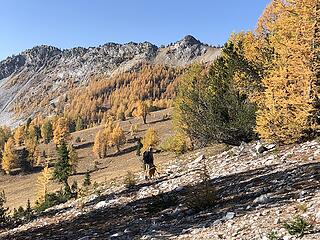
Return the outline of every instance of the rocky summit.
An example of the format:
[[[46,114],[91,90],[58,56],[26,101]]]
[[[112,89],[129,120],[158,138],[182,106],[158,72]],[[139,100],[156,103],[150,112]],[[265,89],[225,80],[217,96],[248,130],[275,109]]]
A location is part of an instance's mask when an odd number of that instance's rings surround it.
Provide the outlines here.
[[[0,237],[4,239],[115,239],[217,239],[236,240],[281,239],[292,240],[296,239],[311,240],[320,239],[320,229],[318,228],[320,220],[320,193],[319,186],[320,180],[319,173],[320,145],[316,140],[305,143],[282,147],[271,146],[261,154],[256,150],[258,143],[243,144],[237,147],[210,147],[194,151],[176,158],[161,166],[160,175],[152,181],[145,181],[141,174],[135,186],[128,188],[121,184],[122,179],[115,180],[115,184],[108,186],[101,185],[91,195],[53,207],[47,210],[31,222],[1,233]],[[194,199],[203,197],[197,189],[203,184],[202,173],[205,165],[209,185],[215,189],[215,203],[208,208],[196,211],[189,207],[188,202],[190,198]],[[305,219],[314,226],[311,231],[306,231],[304,235],[290,235],[284,224],[297,216]]]
[[[138,43],[132,42],[125,44],[108,43],[98,47],[91,47],[87,48],[79,47],[70,49],[62,50],[52,46],[38,46],[6,59],[0,62],[0,124],[17,125],[20,121],[25,119],[35,112],[41,112],[41,107],[36,100],[50,96],[48,104],[54,105],[70,88],[86,85],[97,76],[111,76],[120,73],[132,70],[143,63],[152,64],[158,64],[172,66],[186,66],[196,61],[205,63],[213,61],[220,54],[220,49],[202,43],[191,36],[186,36],[181,40],[166,46],[158,47],[148,42]],[[28,116],[21,116],[15,107],[19,101],[30,103],[32,110]],[[13,114],[14,109],[17,116]]]

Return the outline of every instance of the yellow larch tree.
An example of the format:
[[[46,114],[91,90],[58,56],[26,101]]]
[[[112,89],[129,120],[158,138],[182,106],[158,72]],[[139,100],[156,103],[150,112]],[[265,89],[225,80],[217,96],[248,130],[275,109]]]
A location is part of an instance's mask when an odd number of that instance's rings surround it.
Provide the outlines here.
[[[54,142],[57,146],[61,144],[62,142],[66,142],[69,139],[70,135],[68,126],[68,122],[66,118],[62,117],[60,117],[54,124],[53,140]]]
[[[111,146],[115,146],[117,150],[117,152],[120,152],[120,146],[124,144],[126,142],[126,138],[124,132],[119,123],[112,129],[112,131],[110,137],[110,142]]]
[[[47,164],[45,167],[39,175],[37,179],[37,197],[38,201],[42,202],[44,201],[48,191],[48,186],[52,178],[52,169],[49,168]]]
[[[2,168],[6,174],[9,174],[11,169],[15,166],[17,160],[17,156],[15,152],[15,143],[14,139],[10,137],[6,143],[5,144],[2,159]]]
[[[25,126],[22,125],[15,129],[13,136],[13,137],[15,141],[16,146],[20,146],[24,143],[25,135]]]
[[[146,151],[149,147],[156,147],[159,143],[159,137],[157,131],[153,128],[148,128],[142,140],[143,148],[142,147],[142,152]]]
[[[105,158],[106,156],[107,149],[108,145],[106,135],[104,130],[100,130],[95,136],[94,142],[93,149],[92,148],[94,154],[99,158]]]
[[[256,129],[262,138],[271,142],[290,143],[295,142],[311,135],[316,129],[316,120],[315,107],[318,91],[317,80],[319,80],[314,69],[315,49],[315,28],[317,24],[317,6],[319,6],[318,0],[289,0],[285,1],[279,0],[274,0],[268,8],[270,19],[266,18],[265,23],[265,29],[268,33],[268,39],[274,51],[274,55],[270,69],[267,76],[263,79],[263,83],[265,90],[262,105],[257,114],[257,125]]]
[[[148,115],[150,110],[149,109],[149,105],[147,101],[138,101],[136,107],[136,108],[133,113],[133,116],[136,117],[142,117],[144,124],[148,123],[147,122],[147,115]]]

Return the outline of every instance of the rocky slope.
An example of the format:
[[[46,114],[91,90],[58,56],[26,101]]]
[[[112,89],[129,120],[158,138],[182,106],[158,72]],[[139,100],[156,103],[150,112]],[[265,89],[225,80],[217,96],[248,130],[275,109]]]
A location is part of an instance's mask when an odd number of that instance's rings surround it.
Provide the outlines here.
[[[302,144],[283,147],[276,147],[261,154],[257,153],[257,143],[246,144],[228,149],[213,147],[199,150],[182,156],[172,160],[162,167],[161,174],[157,179],[150,182],[145,182],[141,174],[137,185],[131,189],[127,189],[123,186],[100,186],[101,195],[92,195],[51,208],[39,218],[29,223],[2,233],[0,237],[4,239],[151,239],[243,239],[247,240],[264,239],[276,239],[291,240],[299,238],[289,234],[287,230],[283,227],[283,223],[299,214],[313,225],[313,229],[301,238],[302,240],[320,239],[320,143],[313,141]],[[187,203],[190,198],[196,196],[201,197],[197,191],[198,187],[202,184],[200,174],[205,164],[208,172],[210,185],[216,188],[216,201],[214,206],[199,212],[191,211]],[[267,238],[272,231],[276,232],[277,238]]]
[[[195,61],[202,62],[210,62],[217,57],[220,51],[218,48],[212,47],[202,43],[191,36],[187,36],[181,40],[165,47],[158,47],[148,42],[140,43],[132,43],[122,44],[110,43],[97,47],[83,48],[79,47],[70,49],[62,50],[52,46],[38,46],[25,51],[18,55],[10,57],[0,62],[0,123],[12,125],[18,121],[20,116],[15,120],[12,114],[12,110],[19,113],[15,107],[15,103],[22,101],[29,103],[34,110],[33,112],[41,111],[41,107],[40,100],[50,95],[49,101],[41,104],[49,104],[54,105],[58,98],[63,96],[68,90],[77,86],[85,85],[96,76],[106,75],[108,76],[133,69],[142,63],[170,65],[171,66],[185,66]]]

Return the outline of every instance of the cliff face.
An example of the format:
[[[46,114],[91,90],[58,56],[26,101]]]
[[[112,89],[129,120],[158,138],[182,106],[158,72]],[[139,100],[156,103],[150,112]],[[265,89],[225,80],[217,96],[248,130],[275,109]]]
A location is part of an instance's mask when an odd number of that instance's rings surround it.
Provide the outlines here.
[[[187,36],[181,40],[165,47],[158,47],[148,42],[140,43],[132,43],[122,44],[110,43],[97,47],[84,48],[80,47],[70,49],[62,50],[52,46],[38,46],[6,59],[0,62],[0,124],[14,125],[27,117],[20,113],[16,106],[19,101],[23,101],[29,104],[33,112],[41,111],[40,100],[46,97],[50,96],[50,102],[47,104],[53,104],[72,87],[85,85],[96,76],[106,75],[109,76],[122,72],[132,70],[141,63],[160,64],[174,66],[184,66],[190,64],[195,61],[202,62],[211,62],[219,55],[220,50],[202,43],[191,36]],[[16,116],[12,116],[15,109]]]

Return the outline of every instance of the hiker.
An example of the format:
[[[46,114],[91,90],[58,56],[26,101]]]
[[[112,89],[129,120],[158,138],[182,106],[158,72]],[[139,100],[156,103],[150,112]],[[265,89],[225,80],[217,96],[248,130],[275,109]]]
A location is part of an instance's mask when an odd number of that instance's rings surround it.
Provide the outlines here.
[[[153,154],[152,150],[153,151],[152,147],[149,147],[148,150],[143,153],[143,161],[145,173],[145,178],[147,181],[149,174],[149,169],[153,167],[154,167],[154,159]]]

